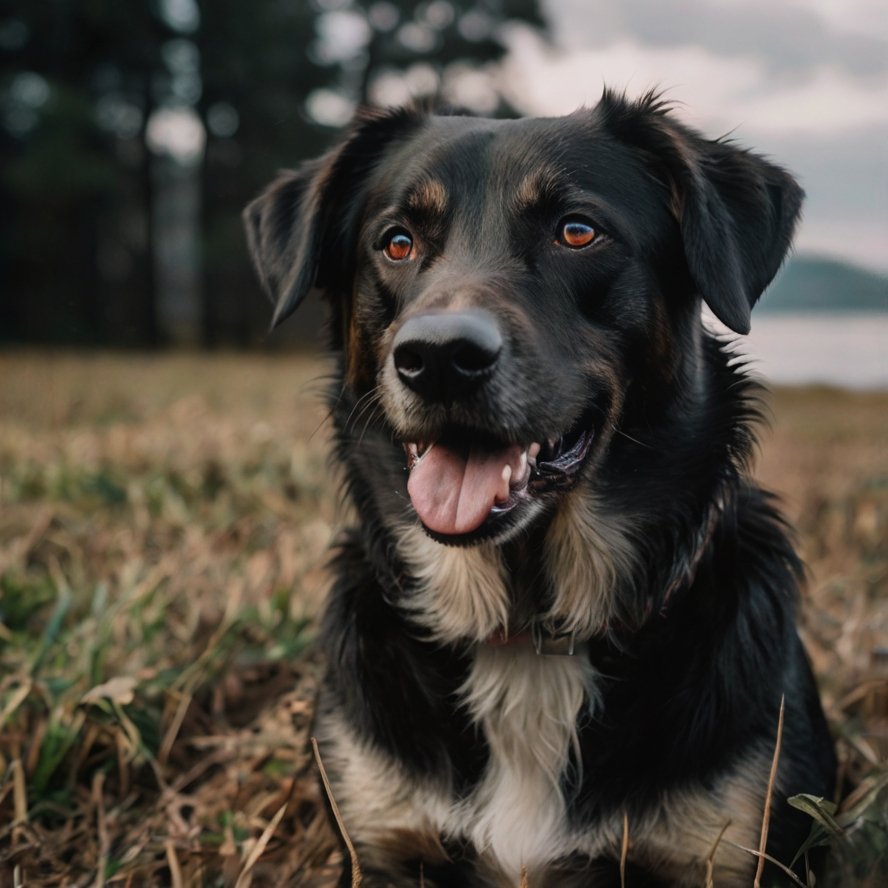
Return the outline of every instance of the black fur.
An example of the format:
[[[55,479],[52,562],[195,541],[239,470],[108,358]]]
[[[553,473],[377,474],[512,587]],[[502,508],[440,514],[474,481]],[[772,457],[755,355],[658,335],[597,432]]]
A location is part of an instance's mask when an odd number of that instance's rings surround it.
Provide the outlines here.
[[[484,631],[468,626],[463,636],[411,609],[426,593],[403,551],[404,530],[420,523],[408,497],[405,441],[442,441],[441,447],[479,446],[493,452],[561,436],[566,449],[586,426],[593,440],[580,468],[556,485],[533,475],[515,510],[460,533],[431,532],[442,553],[483,540],[500,554],[507,580],[511,631],[551,614],[555,624],[581,624],[587,609],[606,601],[608,619],[577,636],[595,681],[596,706],[578,711],[577,739],[561,773],[565,833],[589,834],[622,815],[639,825],[662,800],[690,793],[718,798],[725,775],[743,775],[751,752],[773,751],[780,698],[786,705],[779,788],[769,838],[768,853],[788,863],[804,837],[807,824],[784,803],[793,792],[831,795],[835,766],[831,742],[794,619],[802,569],[775,503],[747,477],[760,390],[700,322],[700,299],[734,332],[748,332],[751,308],[785,257],[801,204],[802,190],[784,170],[727,142],[707,140],[676,121],[654,95],[635,103],[607,92],[598,107],[566,118],[503,122],[409,110],[363,113],[331,154],[279,179],[244,212],[251,250],[280,322],[317,285],[330,303],[330,344],[338,363],[330,394],[337,460],[359,519],[333,554],[334,581],[321,637],[330,664],[320,708],[320,724],[334,724],[410,785],[467,804],[491,766],[493,751],[462,696]],[[506,343],[488,380],[453,403],[420,397],[399,382],[390,343],[407,318],[466,307],[496,318]],[[398,837],[366,840],[361,823],[353,826],[370,884],[416,884],[420,865],[429,886],[509,884],[504,873],[452,825],[440,839],[440,860]],[[580,591],[568,613],[554,611],[564,570],[547,555],[561,518],[583,498],[595,503],[595,519],[618,543],[607,587]],[[618,855],[576,853],[533,866],[539,885],[619,885]],[[639,835],[630,884],[684,884],[669,863],[654,865]],[[589,249],[573,251],[558,239],[564,220],[579,217],[603,232]],[[390,262],[380,252],[393,229],[408,231],[418,249],[409,260]],[[352,810],[361,811],[362,799],[339,770],[333,785]],[[424,198],[411,208],[411,194],[425,186]]]

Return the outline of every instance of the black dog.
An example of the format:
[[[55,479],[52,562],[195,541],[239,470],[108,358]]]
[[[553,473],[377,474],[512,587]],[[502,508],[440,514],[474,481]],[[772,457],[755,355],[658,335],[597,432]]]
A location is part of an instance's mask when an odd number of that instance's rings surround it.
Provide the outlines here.
[[[747,477],[759,390],[701,324],[701,298],[732,331],[747,333],[751,309],[786,255],[803,194],[786,171],[725,141],[709,141],[677,122],[655,96],[634,103],[607,92],[598,106],[560,119],[492,120],[411,110],[362,113],[332,153],[278,179],[245,213],[251,251],[280,323],[315,286],[329,298],[337,375],[330,392],[337,452],[358,518],[334,556],[335,580],[322,628],[329,663],[317,723],[322,755],[368,885],[517,886],[524,871],[531,886],[619,885],[623,853],[628,885],[705,885],[709,866],[716,886],[751,885],[759,838],[782,696],[785,716],[767,853],[788,863],[808,829],[784,800],[795,792],[830,796],[835,772],[831,742],[794,620],[801,567],[772,499]]]

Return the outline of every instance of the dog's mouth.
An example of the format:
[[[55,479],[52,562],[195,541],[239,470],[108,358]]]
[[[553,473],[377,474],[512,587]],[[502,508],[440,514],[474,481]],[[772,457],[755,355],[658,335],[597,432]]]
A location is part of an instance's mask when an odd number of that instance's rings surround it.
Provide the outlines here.
[[[526,445],[499,442],[484,433],[467,430],[449,430],[433,441],[408,442],[404,444],[409,474],[408,491],[413,507],[426,530],[433,538],[449,543],[469,543],[494,536],[514,525],[525,507],[549,493],[567,490],[574,486],[591,450],[595,433],[589,417],[585,417],[563,436],[532,442]]]

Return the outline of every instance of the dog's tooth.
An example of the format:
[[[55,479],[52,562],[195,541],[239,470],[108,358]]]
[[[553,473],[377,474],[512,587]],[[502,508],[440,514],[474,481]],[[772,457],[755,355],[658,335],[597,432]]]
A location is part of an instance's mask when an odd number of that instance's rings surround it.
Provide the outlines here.
[[[519,468],[514,477],[510,485],[511,487],[516,489],[521,487],[527,482],[530,472],[528,455],[526,451],[521,454],[519,464]]]
[[[423,441],[414,446],[416,447],[416,457],[417,461],[422,459],[430,452],[434,445],[434,442],[427,442]]]
[[[504,502],[509,499],[510,483],[512,475],[512,470],[511,466],[507,464],[503,468],[501,475],[502,485],[498,490],[496,496],[496,502]]]
[[[541,448],[541,444],[537,442],[533,442],[527,449],[527,453],[530,464],[535,467]]]

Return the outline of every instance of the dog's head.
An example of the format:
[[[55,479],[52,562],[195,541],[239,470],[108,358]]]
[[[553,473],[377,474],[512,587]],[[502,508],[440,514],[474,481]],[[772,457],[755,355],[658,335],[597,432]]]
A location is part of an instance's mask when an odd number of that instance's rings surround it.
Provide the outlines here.
[[[803,193],[785,171],[724,141],[710,141],[678,123],[652,96],[634,104],[607,92],[596,108],[553,119],[493,120],[409,110],[362,113],[332,153],[278,179],[244,213],[257,271],[273,301],[275,324],[293,312],[313,286],[331,299],[333,344],[343,357],[346,404],[378,398],[375,417],[392,444],[376,457],[398,464],[388,474],[404,496],[404,470],[413,519],[443,543],[504,540],[552,509],[579,480],[614,474],[615,432],[668,424],[670,410],[693,411],[706,396],[699,315],[701,298],[731,330],[747,333],[752,306],[775,274],[788,248]]]

